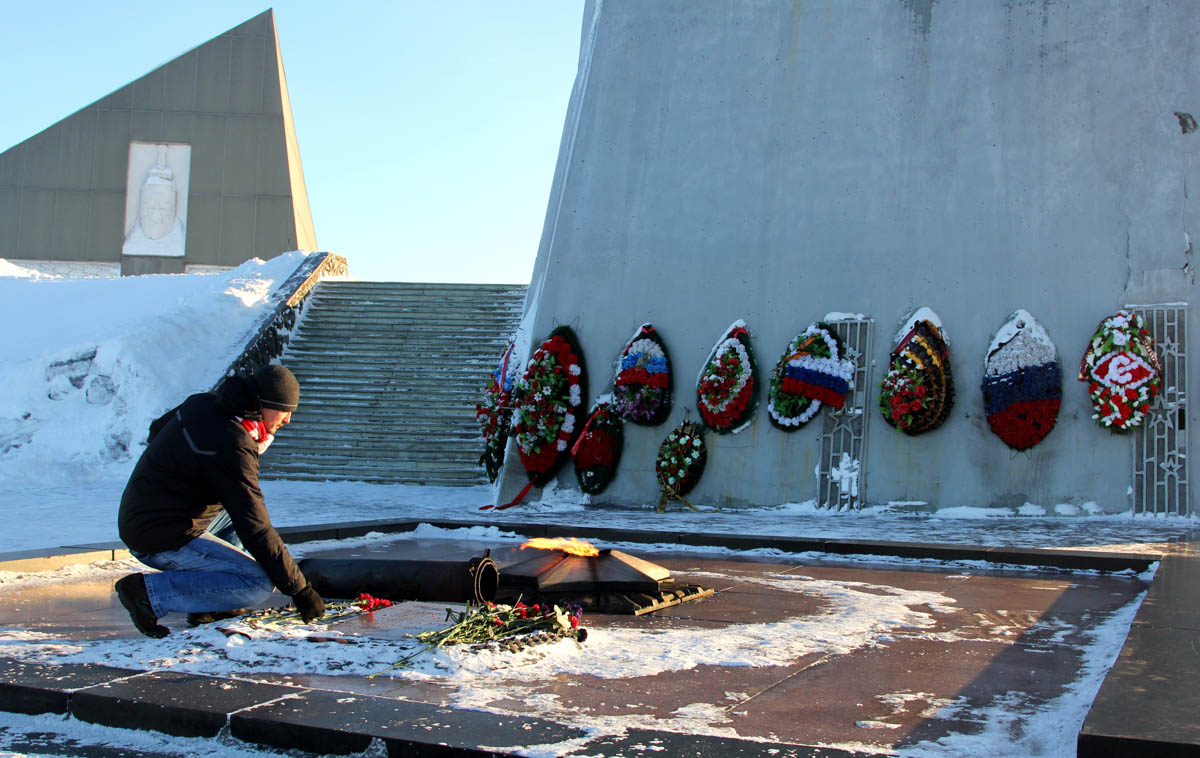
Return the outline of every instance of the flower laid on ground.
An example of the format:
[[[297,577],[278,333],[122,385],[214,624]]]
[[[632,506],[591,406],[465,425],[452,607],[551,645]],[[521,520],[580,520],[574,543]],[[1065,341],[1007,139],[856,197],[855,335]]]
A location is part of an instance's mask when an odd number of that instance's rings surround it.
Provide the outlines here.
[[[757,389],[756,368],[750,344],[750,336],[744,321],[738,320],[729,327],[710,353],[697,383],[698,410],[705,424],[719,434],[736,431],[748,423],[756,404]]]
[[[896,343],[891,352],[889,371],[881,383],[880,409],[887,423],[908,435],[916,435],[936,428],[945,421],[953,404],[953,386],[947,344],[937,315],[929,308],[920,308],[908,321],[897,335]]]
[[[704,470],[708,458],[700,427],[693,422],[683,422],[666,436],[658,451],[655,468],[661,494],[657,510],[663,513],[669,499],[677,499],[694,510],[700,510],[683,497],[697,484]]]
[[[842,344],[831,326],[821,323],[811,325],[791,341],[771,375],[769,392],[768,413],[772,424],[785,431],[794,431],[810,421],[825,403],[837,408],[843,407],[855,370],[854,364],[843,356]]]
[[[502,649],[513,650],[531,644],[540,644],[568,638],[581,642],[587,639],[587,630],[579,625],[582,618],[582,608],[576,604],[568,607],[548,604],[525,604],[519,600],[513,605],[486,602],[482,605],[468,604],[462,613],[447,608],[447,619],[451,625],[439,630],[410,635],[424,646],[384,669],[367,677],[372,678],[393,669],[406,666],[420,654],[446,646],[469,644],[476,650],[493,644]]]
[[[515,363],[512,359],[513,343],[511,339],[497,368],[492,374],[483,392],[483,402],[476,404],[476,418],[481,427],[481,435],[484,441],[484,450],[478,462],[484,467],[490,481],[495,481],[502,465],[506,446],[510,431],[513,405],[512,395],[515,381]]]
[[[1078,379],[1087,383],[1095,412],[1092,417],[1103,426],[1119,431],[1125,431],[1139,426],[1160,389],[1162,371],[1153,340],[1140,315],[1130,310],[1123,309],[1099,323],[1081,362]]]
[[[597,494],[603,491],[615,476],[623,448],[623,423],[607,397],[599,399],[571,451],[577,479],[584,493]]]
[[[1015,450],[1025,450],[1039,443],[1054,428],[1061,403],[1061,368],[1055,347],[1044,328],[1025,310],[1017,310],[999,330],[989,347],[985,360],[982,390],[986,415],[990,428],[998,437]]]
[[[239,626],[243,626],[251,630],[267,632],[280,630],[286,627],[306,625],[297,609],[291,605],[257,610],[227,620],[221,626],[229,631],[240,632]],[[375,597],[363,592],[354,600],[326,602],[324,615],[315,623],[326,625],[388,607],[393,603],[389,600]]]
[[[361,593],[354,602],[361,607],[363,611],[368,613],[381,608],[391,607],[392,603],[389,599],[376,598],[366,593]]]
[[[512,432],[517,443],[521,461],[532,483],[540,487],[548,482],[567,457],[569,447],[580,426],[586,376],[581,349],[573,332],[569,327],[561,326],[554,329],[529,360],[523,376],[512,391],[517,398]]]
[[[662,423],[670,414],[672,403],[671,379],[669,355],[664,341],[651,324],[642,324],[625,346],[618,360],[614,381],[613,403],[616,413],[625,420],[644,425],[656,425]]]

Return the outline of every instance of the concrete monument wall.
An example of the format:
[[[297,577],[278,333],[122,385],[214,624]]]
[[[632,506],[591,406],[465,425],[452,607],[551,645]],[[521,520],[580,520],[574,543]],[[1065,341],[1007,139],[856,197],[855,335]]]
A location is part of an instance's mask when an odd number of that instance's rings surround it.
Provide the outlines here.
[[[874,320],[868,433],[861,475],[869,503],[918,502],[932,507],[1094,504],[1111,513],[1130,507],[1131,439],[1098,427],[1076,367],[1098,322],[1125,304],[1194,303],[1192,236],[1196,234],[1200,139],[1190,114],[1200,113],[1200,6],[1186,0],[1139,4],[1061,1],[998,3],[881,2],[803,3],[745,0],[716,3],[591,0],[585,9],[580,62],[527,305],[524,338],[536,346],[556,324],[572,324],[585,351],[592,396],[611,388],[616,355],[638,324],[652,322],[668,344],[675,369],[675,408],[668,422],[654,429],[626,424],[624,456],[615,482],[595,500],[633,504],[657,501],[654,461],[659,442],[686,414],[697,421],[695,382],[710,349],[734,319],[746,320],[764,379],[754,424],[735,435],[708,434],[709,463],[692,501],[716,506],[802,502],[815,497],[819,423],[785,435],[767,423],[765,378],[792,337],[830,312],[860,313]],[[995,331],[1018,308],[1035,315],[1057,346],[1063,368],[1063,402],[1054,431],[1030,451],[1015,453],[988,429],[980,389],[985,352]],[[934,432],[908,438],[884,423],[876,404],[894,333],[922,305],[939,314],[948,339],[958,398],[948,421]],[[526,482],[512,443],[497,495],[505,500]],[[577,487],[569,463],[558,476],[561,486]],[[1186,411],[1186,428],[1197,428],[1197,404]],[[1185,322],[1194,335],[1199,323],[1193,306]]]
[[[267,11],[190,51],[0,154],[0,257],[15,260],[120,263],[122,274],[169,273],[208,267],[231,267],[253,257],[268,259],[288,250],[317,248],[272,11]],[[160,152],[164,162],[155,169]]]

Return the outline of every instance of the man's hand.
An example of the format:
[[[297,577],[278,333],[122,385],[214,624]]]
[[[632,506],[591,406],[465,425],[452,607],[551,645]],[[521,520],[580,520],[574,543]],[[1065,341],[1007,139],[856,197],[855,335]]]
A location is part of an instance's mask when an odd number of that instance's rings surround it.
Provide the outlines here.
[[[306,584],[304,588],[291,597],[305,624],[310,623],[324,616],[325,604],[323,600],[310,584]]]

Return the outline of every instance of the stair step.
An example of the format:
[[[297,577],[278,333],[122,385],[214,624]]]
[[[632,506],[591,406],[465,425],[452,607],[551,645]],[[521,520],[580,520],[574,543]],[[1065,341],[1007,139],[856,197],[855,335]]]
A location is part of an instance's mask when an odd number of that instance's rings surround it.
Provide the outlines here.
[[[272,468],[279,468],[288,464],[302,463],[325,464],[335,462],[348,465],[363,464],[365,458],[368,465],[393,467],[397,465],[413,468],[453,469],[474,467],[482,451],[463,451],[459,453],[419,448],[415,444],[406,447],[369,445],[341,448],[328,446],[305,448],[295,448],[283,451],[273,456]]]
[[[405,354],[435,358],[461,356],[465,354],[486,362],[494,362],[496,356],[502,352],[508,341],[505,337],[473,340],[456,340],[393,338],[375,335],[370,336],[338,337],[331,335],[309,337],[302,333],[289,341],[289,346],[294,350],[359,352],[357,353],[385,353],[398,350]]]
[[[304,309],[305,316],[318,315],[323,319],[330,319],[335,322],[351,320],[355,309],[366,311],[363,317],[373,320],[413,319],[417,314],[426,313],[435,315],[446,321],[459,321],[482,317],[493,320],[518,316],[524,304],[518,301],[497,302],[485,300],[452,302],[405,299],[387,302],[341,298],[315,297]]]
[[[375,445],[394,445],[399,448],[407,447],[420,450],[457,451],[482,451],[483,443],[477,429],[463,429],[457,434],[437,432],[438,436],[418,430],[381,430],[368,435],[356,435],[344,429],[326,428],[312,430],[285,444],[280,437],[271,447],[271,454],[277,446],[282,450],[298,449],[302,447],[316,449],[332,448],[343,449],[352,449]],[[265,464],[270,456],[263,456]]]
[[[347,456],[297,456],[293,459],[280,461],[271,467],[271,473],[277,477],[288,474],[309,471],[320,471],[331,472],[338,478],[349,478],[348,473],[366,473],[378,478],[392,472],[402,472],[410,476],[423,472],[468,481],[479,480],[483,475],[482,470],[476,465],[452,462],[439,466],[431,462],[400,460],[377,465]]]
[[[442,476],[423,472],[408,473],[404,472],[390,472],[381,474],[373,472],[353,472],[349,475],[340,475],[336,473],[313,471],[295,471],[276,475],[265,471],[259,478],[265,481],[276,480],[316,481],[359,481],[367,483],[385,485],[413,485],[455,487],[469,487],[487,484],[486,477],[482,474],[475,478]]]
[[[449,486],[477,486],[488,481],[478,462],[483,446],[474,410],[520,319],[526,288],[521,285],[476,285],[424,283],[322,282],[315,290],[281,359],[296,375],[301,385],[301,404],[294,421],[263,458],[262,479],[345,480]]]

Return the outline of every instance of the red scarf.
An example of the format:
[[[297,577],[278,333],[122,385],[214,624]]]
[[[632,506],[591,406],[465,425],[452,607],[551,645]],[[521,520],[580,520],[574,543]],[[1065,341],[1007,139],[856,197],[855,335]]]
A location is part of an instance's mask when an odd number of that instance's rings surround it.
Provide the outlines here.
[[[273,440],[273,435],[270,434],[264,422],[260,420],[255,420],[237,417],[243,427],[251,437],[257,444],[259,454],[263,453]]]

